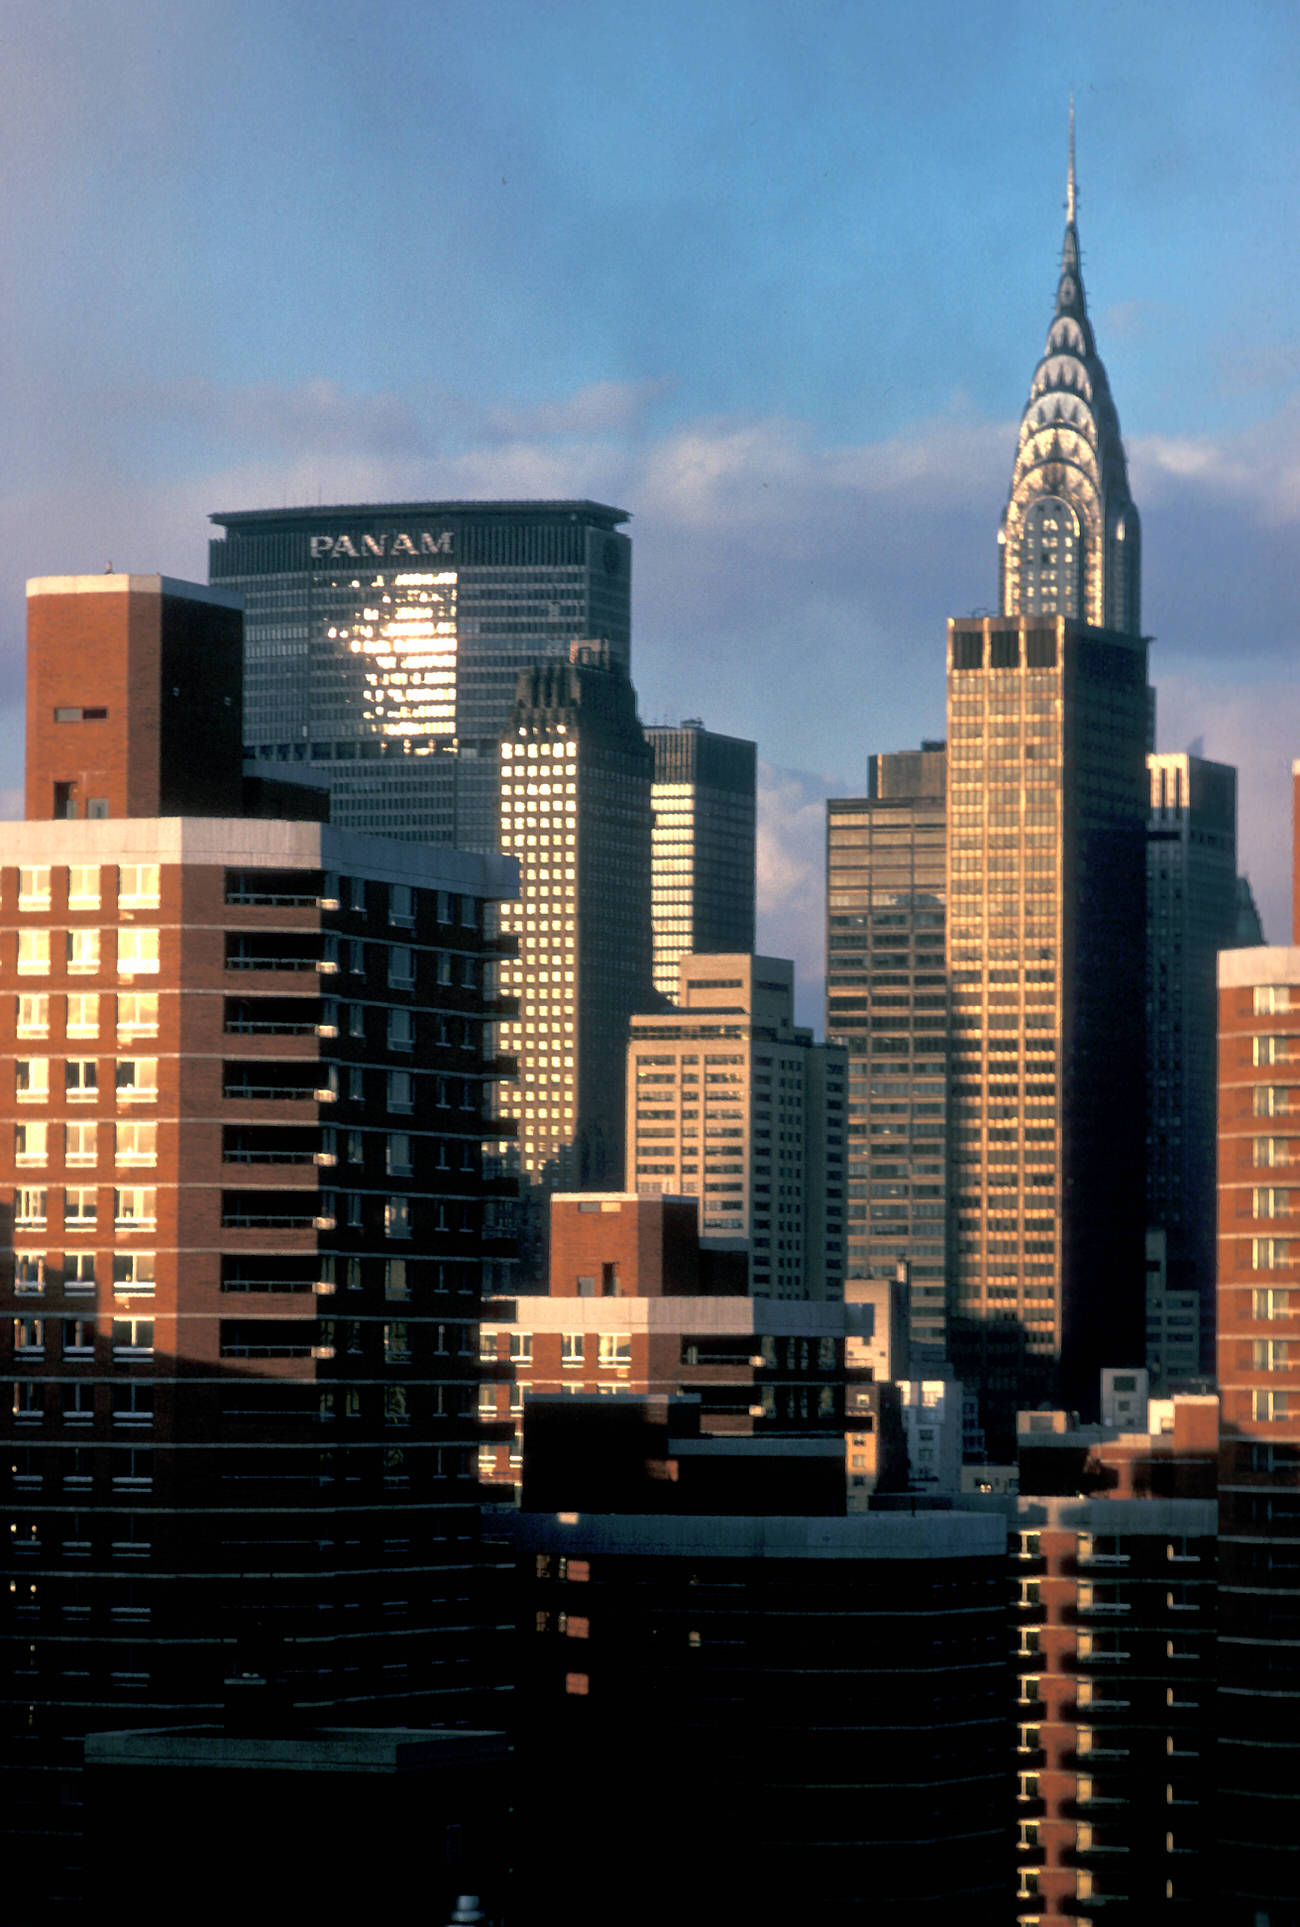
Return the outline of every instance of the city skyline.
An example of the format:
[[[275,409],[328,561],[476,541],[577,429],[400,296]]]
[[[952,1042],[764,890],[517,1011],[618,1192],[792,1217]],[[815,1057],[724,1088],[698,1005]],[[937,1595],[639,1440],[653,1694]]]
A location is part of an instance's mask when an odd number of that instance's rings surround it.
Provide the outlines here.
[[[997,601],[986,531],[1001,502],[1033,345],[1048,320],[1064,189],[1066,96],[1077,90],[1084,274],[1127,431],[1132,484],[1146,521],[1146,599],[1163,750],[1188,747],[1242,768],[1242,850],[1272,936],[1285,929],[1284,787],[1295,722],[1285,677],[1294,653],[1294,265],[1275,243],[1298,194],[1287,146],[1300,106],[1281,14],[1258,4],[1228,26],[1204,8],[1097,9],[1060,49],[1022,17],[935,5],[906,24],[813,10],[795,39],[775,6],[724,6],[703,22],[670,5],[618,29],[575,0],[550,21],[502,4],[473,31],[397,6],[379,45],[327,5],[305,30],[287,3],[258,14],[224,0],[177,24],[131,7],[105,49],[68,4],[27,28],[13,52],[12,193],[0,235],[13,266],[2,335],[14,451],[0,586],[0,786],[17,787],[21,585],[29,573],[148,566],[200,579],[208,515],[222,504],[569,495],[626,503],[633,516],[637,685],[647,723],[700,714],[710,729],[757,739],[763,762],[760,945],[800,959],[807,1015],[820,987],[822,800],[861,791],[866,756],[940,734],[942,620]],[[785,672],[792,633],[816,671],[794,688]],[[56,148],[41,101],[72,103]],[[253,77],[236,49],[251,37],[260,55]],[[373,216],[396,229],[381,248]]]

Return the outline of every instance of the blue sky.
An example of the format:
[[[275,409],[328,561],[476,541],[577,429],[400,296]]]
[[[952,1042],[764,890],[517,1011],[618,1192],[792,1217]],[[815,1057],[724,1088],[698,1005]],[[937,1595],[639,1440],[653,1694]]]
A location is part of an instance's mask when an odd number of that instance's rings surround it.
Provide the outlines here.
[[[763,940],[817,973],[823,796],[860,788],[867,753],[943,732],[943,618],[993,604],[996,530],[1018,418],[1050,312],[1062,224],[1066,97],[1076,90],[1084,279],[1126,438],[1146,539],[1145,613],[1160,699],[1160,741],[1242,763],[1243,849],[1274,937],[1286,935],[1288,761],[1300,748],[1296,693],[1300,425],[1296,234],[1300,229],[1300,34],[1291,5],[1126,4],[708,4],[391,4],[372,12],[323,0],[124,0],[109,14],[85,0],[7,0],[0,14],[3,309],[0,313],[0,705],[0,787],[19,780],[23,578],[105,566],[205,578],[208,511],[301,502],[422,496],[593,495],[631,510],[636,579],[634,671],[647,721],[700,713],[712,727],[756,736],[764,762]]]

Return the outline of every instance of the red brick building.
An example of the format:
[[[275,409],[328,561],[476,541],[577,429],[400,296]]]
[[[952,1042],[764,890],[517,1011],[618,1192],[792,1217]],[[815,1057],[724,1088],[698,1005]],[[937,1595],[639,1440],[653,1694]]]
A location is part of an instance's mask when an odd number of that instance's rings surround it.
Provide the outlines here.
[[[105,577],[33,583],[27,822],[6,826],[0,863],[0,1348],[9,1457],[0,1782],[8,1831],[39,1836],[10,1862],[59,1892],[57,1829],[75,1822],[75,1766],[87,1730],[211,1718],[231,1673],[261,1672],[278,1683],[279,1703],[321,1720],[435,1724],[465,1719],[479,1675],[475,1381],[480,1296],[509,1250],[494,1216],[504,1182],[484,1173],[481,1142],[504,1128],[489,1111],[492,946],[484,906],[511,887],[509,862],[352,835],[320,823],[239,816],[239,618],[226,595],[156,578]]]

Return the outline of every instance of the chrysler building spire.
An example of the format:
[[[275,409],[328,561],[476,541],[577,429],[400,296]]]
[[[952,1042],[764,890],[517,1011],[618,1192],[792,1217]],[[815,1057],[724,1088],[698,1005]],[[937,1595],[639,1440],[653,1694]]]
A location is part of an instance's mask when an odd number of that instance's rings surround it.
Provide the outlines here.
[[[1021,422],[1010,493],[999,531],[1002,612],[1009,615],[1067,614],[1097,626],[1132,634],[1140,633],[1140,522],[1129,491],[1125,455],[1105,370],[1097,354],[1082,283],[1078,240],[1073,104],[1071,100],[1065,231],[1055,310]]]

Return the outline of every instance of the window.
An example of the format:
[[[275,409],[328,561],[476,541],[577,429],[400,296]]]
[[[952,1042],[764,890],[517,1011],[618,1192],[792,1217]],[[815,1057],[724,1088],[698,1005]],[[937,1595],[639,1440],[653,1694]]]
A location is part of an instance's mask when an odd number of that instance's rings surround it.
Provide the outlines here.
[[[93,974],[99,971],[100,963],[100,931],[94,928],[68,930],[66,934],[67,968],[70,974]]]
[[[160,870],[157,864],[122,865],[119,870],[118,887],[118,902],[120,907],[157,907],[160,902]]]
[[[407,1239],[411,1237],[411,1208],[410,1201],[403,1197],[388,1197],[385,1202],[385,1237],[396,1239]]]
[[[159,952],[160,932],[155,928],[120,928],[117,933],[118,955],[118,970],[120,975],[157,974],[159,970]]]
[[[18,1317],[12,1321],[14,1352],[21,1356],[44,1356],[45,1322],[42,1318]]]
[[[153,1421],[153,1389],[151,1385],[135,1383],[119,1384],[112,1386],[111,1399],[112,1421],[115,1426],[121,1425],[150,1426]]]
[[[28,911],[49,908],[51,899],[50,892],[50,880],[51,872],[48,866],[19,868],[18,909]]]
[[[509,1336],[509,1355],[512,1362],[531,1364],[533,1360],[533,1335],[526,1331],[514,1331]]]
[[[94,1355],[96,1328],[94,1319],[76,1319],[62,1321],[62,1351],[65,1358],[92,1359]]]
[[[116,1293],[153,1293],[155,1285],[155,1254],[151,1252],[115,1253],[113,1257],[113,1285]]]
[[[152,1227],[156,1221],[156,1187],[119,1188],[115,1194],[115,1220],[119,1227],[130,1228],[135,1226]]]
[[[47,993],[19,995],[18,1003],[16,1033],[18,1037],[43,1038],[49,1035],[49,997]]]
[[[631,1361],[631,1341],[630,1334],[602,1333],[599,1337],[599,1364],[603,1367],[610,1367],[628,1365]]]
[[[1290,1413],[1288,1392],[1256,1389],[1251,1393],[1252,1407],[1252,1417],[1257,1420],[1269,1421],[1288,1418]]]
[[[562,1364],[566,1366],[581,1365],[584,1359],[584,1333],[562,1333]]]
[[[413,1083],[412,1074],[407,1071],[392,1071],[388,1073],[387,1084],[388,1109],[393,1112],[409,1112],[413,1110]]]
[[[119,994],[117,1001],[117,1033],[120,1038],[151,1035],[156,1035],[158,1028],[158,992]]]
[[[139,1357],[153,1354],[154,1322],[151,1318],[115,1317],[112,1322],[112,1340],[114,1356]]]
[[[49,1060],[45,1058],[27,1059],[15,1059],[16,1093],[20,1102],[43,1102],[49,1097]]]
[[[44,1255],[37,1252],[15,1252],[15,1292],[21,1295],[37,1296],[43,1294],[45,1281]]]
[[[37,1165],[46,1163],[48,1152],[47,1146],[48,1126],[43,1122],[19,1123],[15,1126],[15,1163],[22,1165]]]
[[[65,1253],[64,1262],[64,1295],[76,1295],[93,1293],[96,1287],[95,1254],[91,1252]]]
[[[99,908],[101,899],[99,866],[70,866],[69,872],[68,905],[69,910]]]
[[[93,1100],[97,1095],[98,1090],[97,1069],[97,1059],[66,1059],[64,1067],[66,1095],[72,1101]]]
[[[1252,1317],[1263,1320],[1289,1316],[1292,1306],[1292,1294],[1289,1289],[1255,1289],[1252,1294]]]
[[[19,974],[48,974],[50,969],[50,933],[46,928],[18,931],[18,948],[17,967]]]
[[[68,995],[66,1017],[66,1034],[69,1038],[96,1037],[99,1031],[99,993],[77,993]]]
[[[119,1101],[140,1100],[157,1100],[157,1059],[139,1059],[118,1059],[115,1069],[115,1083]]]
[[[64,1222],[69,1229],[85,1228],[95,1223],[97,1215],[97,1189],[93,1187],[68,1187],[65,1192]]]
[[[389,948],[388,959],[388,982],[390,987],[403,988],[414,987],[415,979],[414,953],[410,947],[394,945]]]
[[[479,1329],[479,1358],[481,1362],[497,1362],[499,1355],[498,1341],[500,1334],[496,1329],[484,1326]]]
[[[70,1123],[65,1126],[65,1161],[69,1166],[80,1165],[94,1165],[97,1160],[97,1141],[98,1125],[93,1122]]]
[[[14,1223],[20,1226],[43,1226],[47,1221],[47,1190],[42,1187],[20,1187],[14,1193]]]
[[[408,1133],[392,1133],[387,1138],[387,1170],[389,1175],[409,1175],[412,1169],[411,1152],[411,1139]]]
[[[390,1050],[411,1050],[414,1046],[414,1017],[412,1011],[406,1008],[395,1008],[388,1011],[387,1028],[387,1043]]]
[[[389,889],[389,922],[394,925],[411,925],[414,920],[414,895],[411,886],[392,884]]]
[[[385,1261],[384,1274],[386,1296],[400,1300],[408,1298],[409,1292],[406,1259],[390,1259]]]
[[[385,1363],[390,1363],[410,1360],[409,1327],[405,1322],[386,1322],[383,1327],[383,1342]]]
[[[118,1123],[115,1130],[115,1160],[118,1165],[156,1165],[156,1140],[157,1126],[152,1122]]]

